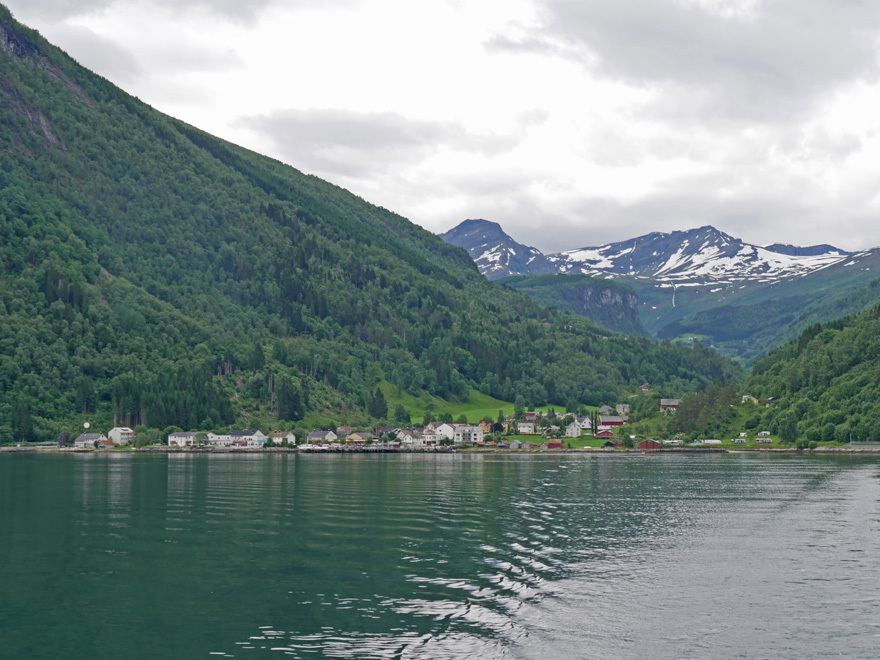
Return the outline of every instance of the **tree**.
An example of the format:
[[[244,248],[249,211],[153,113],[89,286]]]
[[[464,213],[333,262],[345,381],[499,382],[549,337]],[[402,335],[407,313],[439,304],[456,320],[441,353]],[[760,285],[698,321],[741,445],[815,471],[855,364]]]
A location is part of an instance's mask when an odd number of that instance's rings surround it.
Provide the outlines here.
[[[12,414],[12,422],[13,440],[16,442],[25,442],[30,440],[32,431],[31,426],[31,420],[28,402],[23,397],[19,397],[14,404]]]
[[[372,418],[385,419],[388,415],[388,407],[387,402],[380,388],[376,387],[375,391],[371,395],[367,405],[368,411]]]
[[[412,422],[410,414],[407,410],[402,404],[398,404],[395,409],[394,418],[395,423],[404,426],[410,426]]]
[[[276,394],[278,418],[283,420],[294,421],[301,419],[304,415],[304,411],[303,398],[301,392],[301,388],[297,385],[287,376],[282,376],[277,380],[276,387]]]
[[[467,418],[465,414],[461,414],[456,420],[456,423],[461,424],[468,424],[468,422]]]
[[[67,447],[70,443],[70,433],[67,431],[62,431],[59,435],[57,441],[59,447]]]
[[[514,408],[514,416],[519,419],[522,418],[525,412],[525,399],[521,394],[517,394],[515,399]]]

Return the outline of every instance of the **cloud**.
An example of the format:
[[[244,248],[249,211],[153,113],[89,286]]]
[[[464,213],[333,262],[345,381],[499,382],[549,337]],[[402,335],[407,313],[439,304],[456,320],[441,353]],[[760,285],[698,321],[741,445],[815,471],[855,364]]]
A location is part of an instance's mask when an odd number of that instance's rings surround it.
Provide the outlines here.
[[[169,8],[179,13],[195,11],[204,11],[238,21],[251,22],[270,6],[277,5],[289,8],[329,10],[341,7],[351,7],[360,4],[360,0],[153,0],[6,0],[7,6],[15,13],[25,17],[58,21],[99,12],[112,7],[125,9],[146,5]]]
[[[481,153],[487,155],[496,155],[514,147],[518,139],[516,135],[473,134],[458,122],[409,119],[394,112],[358,112],[334,109],[289,109],[275,111],[265,115],[241,117],[234,124],[257,132],[275,144],[283,159],[307,170],[350,177],[360,176],[380,170],[394,169],[404,164],[414,166],[442,149]]]
[[[144,72],[130,52],[117,44],[86,27],[63,24],[51,26],[47,34],[55,44],[70,53],[76,53],[76,58],[79,63],[87,68],[99,72],[108,78],[122,84],[130,83]]]
[[[497,36],[492,43],[528,51],[567,48],[567,52],[575,55],[595,75],[637,86],[662,86],[670,92],[662,101],[677,100],[669,112],[677,117],[685,109],[701,119],[780,123],[804,116],[836,90],[859,80],[878,80],[878,35],[880,31],[880,5],[873,2],[841,2],[837,0],[769,0],[762,2],[659,0],[546,0],[542,5],[541,28],[528,38]]]

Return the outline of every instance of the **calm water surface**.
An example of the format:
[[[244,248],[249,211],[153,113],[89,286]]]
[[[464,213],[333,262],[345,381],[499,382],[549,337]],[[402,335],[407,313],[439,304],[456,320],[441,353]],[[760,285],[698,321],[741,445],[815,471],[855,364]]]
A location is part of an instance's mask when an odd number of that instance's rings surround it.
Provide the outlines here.
[[[880,658],[880,460],[868,458],[731,455],[528,456],[92,455],[0,455],[0,658],[395,658]]]

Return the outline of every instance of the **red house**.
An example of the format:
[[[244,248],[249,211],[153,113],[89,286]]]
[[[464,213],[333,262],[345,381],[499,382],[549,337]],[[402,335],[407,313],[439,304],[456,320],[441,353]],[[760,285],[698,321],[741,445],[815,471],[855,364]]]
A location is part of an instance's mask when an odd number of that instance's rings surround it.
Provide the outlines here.
[[[594,437],[598,439],[613,439],[618,437],[610,429],[606,429],[597,432]]]
[[[638,443],[637,448],[641,450],[657,450],[661,449],[661,444],[659,441],[652,439],[648,439],[642,441]]]

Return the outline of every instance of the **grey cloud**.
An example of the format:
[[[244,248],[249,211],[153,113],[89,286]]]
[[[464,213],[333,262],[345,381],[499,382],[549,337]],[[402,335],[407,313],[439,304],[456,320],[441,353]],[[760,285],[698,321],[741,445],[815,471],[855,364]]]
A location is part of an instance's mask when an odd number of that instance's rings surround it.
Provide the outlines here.
[[[311,109],[275,111],[267,115],[242,117],[236,123],[266,136],[275,143],[286,161],[308,170],[347,176],[356,176],[379,169],[390,169],[402,164],[416,164],[443,146],[457,150],[496,155],[514,147],[519,138],[515,136],[479,135],[470,133],[461,125],[455,122],[413,120],[391,112],[360,113],[344,110]]]
[[[128,84],[144,72],[130,53],[111,41],[85,27],[60,24],[50,28],[47,35],[55,43],[69,53],[74,54],[80,64],[120,84]]]
[[[316,9],[355,6],[362,0],[293,0],[283,3],[279,0],[7,0],[7,4],[12,11],[23,18],[34,17],[51,20],[59,20],[91,13],[113,6],[121,6],[145,3],[168,7],[181,12],[191,10],[203,9],[236,20],[251,22],[264,10],[272,4],[283,4],[288,7]]]
[[[752,15],[727,17],[698,5],[677,0],[546,0],[543,10],[544,29],[520,41],[496,37],[494,46],[530,50],[556,48],[559,42],[597,74],[643,86],[669,85],[674,91],[679,106],[686,106],[703,119],[727,119],[763,122],[787,121],[805,114],[819,100],[841,86],[857,80],[877,80],[879,71],[877,46],[880,33],[880,4],[873,2],[841,2],[837,0],[770,0],[757,4]]]

